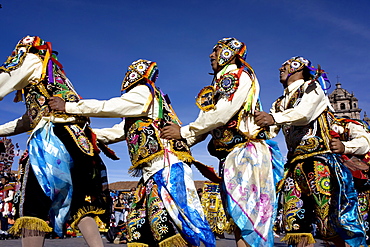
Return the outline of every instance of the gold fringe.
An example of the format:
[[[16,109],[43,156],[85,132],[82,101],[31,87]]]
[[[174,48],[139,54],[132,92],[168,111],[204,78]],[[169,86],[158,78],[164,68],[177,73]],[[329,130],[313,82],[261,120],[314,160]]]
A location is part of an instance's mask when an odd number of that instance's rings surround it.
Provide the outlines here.
[[[150,155],[150,156],[147,157],[139,160],[134,161],[133,159],[132,161],[132,165],[129,169],[129,172],[133,171],[135,169],[140,165],[144,163],[146,163],[150,161],[159,156],[164,155],[164,149],[160,150],[160,151]]]
[[[22,232],[22,229],[33,230],[31,231],[42,232],[52,232],[52,228],[43,220],[39,218],[33,217],[21,217],[16,220],[14,224],[8,231],[11,234],[15,236],[20,236]]]
[[[177,234],[173,236],[164,240],[159,243],[159,247],[182,247],[187,246],[187,242],[184,240],[180,234]]]
[[[73,221],[70,226],[75,230],[78,228],[77,226],[80,220],[87,215],[92,214],[98,215],[106,213],[104,209],[97,208],[93,206],[88,206],[86,207],[80,208],[77,213],[73,216]],[[94,220],[98,223],[96,218],[95,216]]]
[[[94,219],[98,227],[100,233],[101,232],[108,232],[109,229],[106,228],[106,224],[101,220],[99,216],[95,216]]]
[[[171,150],[178,158],[179,159],[183,161],[188,163],[192,163],[194,161],[194,157],[188,152],[182,151],[177,151]]]
[[[228,234],[232,234],[234,233],[236,229],[236,225],[231,217],[229,220],[228,218],[228,222],[224,228],[224,231],[228,233]]]
[[[127,243],[127,247],[149,247],[149,245],[142,243]]]
[[[316,155],[318,155],[328,153],[331,151],[329,150],[323,150],[325,151],[320,151],[312,153],[307,154],[299,155],[292,159],[289,163],[293,163],[298,160],[303,160],[307,158],[312,157]]]
[[[286,242],[288,244],[296,244],[300,243],[303,239],[305,237],[307,238],[306,241],[307,244],[312,244],[316,243],[316,242],[311,233],[289,233],[281,239],[282,242]]]

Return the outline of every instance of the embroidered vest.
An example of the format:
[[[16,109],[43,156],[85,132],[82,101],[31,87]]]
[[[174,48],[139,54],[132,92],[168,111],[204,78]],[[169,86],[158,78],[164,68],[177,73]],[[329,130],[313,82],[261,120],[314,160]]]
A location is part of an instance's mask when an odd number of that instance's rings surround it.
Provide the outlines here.
[[[164,102],[163,103],[160,111],[163,111],[162,118],[155,120],[144,116],[142,117],[133,117],[125,118],[125,126],[126,140],[132,165],[129,170],[133,176],[139,176],[141,173],[141,168],[158,156],[164,155],[165,151],[165,148],[160,137],[160,128],[168,121],[176,122],[175,119],[175,115],[168,103]],[[169,143],[170,151],[183,161],[191,163],[194,159],[188,146],[184,140],[165,140]],[[160,92],[156,88],[154,99],[161,103],[159,96]]]
[[[242,118],[245,117],[246,112],[243,105],[239,110],[228,122],[228,123],[215,129],[211,131],[212,138],[208,145],[208,150],[211,155],[221,159],[227,156],[228,153],[238,145],[242,145],[248,142],[252,138],[248,138],[246,134],[242,132],[239,128]],[[210,102],[215,105],[220,97],[227,97],[231,101],[238,87],[239,83],[239,79],[242,72],[244,68],[240,68],[237,73],[230,72],[223,75],[216,82],[215,88],[215,93],[213,93],[213,98],[206,101],[202,100],[203,106],[205,102]],[[267,136],[265,130],[261,130],[253,139],[266,139]],[[210,96],[209,91],[202,90],[200,94],[198,95],[198,99],[203,99],[202,92],[206,93],[208,99]],[[260,110],[261,107],[258,101],[255,109]],[[202,110],[214,109],[207,106],[207,107]],[[202,106],[199,103],[198,106]]]
[[[241,120],[245,113],[243,109],[240,109],[228,122],[226,125],[217,128],[211,131],[212,138],[208,145],[208,150],[211,155],[221,159],[226,157],[230,151],[232,151],[236,146],[243,145],[252,140],[245,135],[242,131],[240,131],[239,127]],[[254,140],[264,140],[268,139],[265,129],[261,129],[257,135],[252,138]],[[256,109],[260,109],[260,107],[257,103]]]
[[[79,102],[79,97],[70,87],[65,81],[67,80],[61,72],[59,71],[54,72],[55,83],[49,83],[47,79],[39,82],[31,82],[23,89],[26,106],[31,125],[32,128],[36,127],[42,117],[48,117],[52,115],[48,106],[48,99],[52,96],[58,96],[62,98],[67,102]],[[92,138],[86,134],[91,132],[90,128],[85,126],[85,131],[78,125],[88,123],[89,119],[90,118],[72,114],[54,112],[52,116],[63,118],[74,117],[75,121],[72,123],[67,123],[63,124],[65,129],[66,129],[82,152],[90,156],[94,156],[94,151],[97,150],[96,143],[91,141]]]
[[[331,138],[329,132],[331,124],[333,120],[333,116],[329,113],[327,108],[317,119],[304,126],[284,125],[282,129],[284,134],[287,146],[288,151],[287,158],[292,162],[309,157],[316,155],[330,152],[329,142]],[[290,109],[299,104],[304,94],[304,84],[295,92],[294,92],[287,105],[287,109]],[[282,112],[282,101],[283,97],[281,97],[276,101],[275,108],[275,112]]]
[[[49,83],[47,79],[39,82],[30,82],[24,89],[24,96],[26,104],[28,116],[29,116],[32,128],[36,127],[42,117],[46,117],[50,116],[50,110],[48,106],[48,99],[52,96],[59,96],[67,102],[79,102],[79,97],[65,82],[66,78],[62,74],[62,72],[58,71],[54,75],[55,79],[55,83]],[[58,117],[67,118],[72,116],[76,118],[78,122],[84,122],[88,121],[88,118],[70,114],[62,113],[54,113],[54,116]]]

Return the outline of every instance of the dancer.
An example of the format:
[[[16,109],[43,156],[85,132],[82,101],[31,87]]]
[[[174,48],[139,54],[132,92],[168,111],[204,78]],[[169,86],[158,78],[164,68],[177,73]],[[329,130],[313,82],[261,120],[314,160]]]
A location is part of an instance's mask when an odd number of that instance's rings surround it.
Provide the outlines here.
[[[276,144],[270,141],[271,147],[266,141],[268,132],[255,124],[254,112],[262,109],[259,100],[259,83],[251,66],[245,62],[247,53],[245,44],[234,38],[224,38],[215,45],[210,56],[212,68],[214,72],[214,80],[211,86],[206,87],[200,91],[196,102],[201,111],[197,119],[188,125],[181,127],[171,123],[162,129],[162,138],[175,139],[185,138],[191,147],[211,133],[212,139],[208,146],[210,153],[220,159],[219,169],[222,178],[221,189],[225,210],[235,224],[235,234],[237,246],[273,246],[274,242],[272,229],[276,206],[275,185],[280,176],[278,172],[282,166],[282,158]]]
[[[50,42],[46,42],[37,36],[28,36],[20,40],[12,54],[0,68],[0,101],[5,96],[13,91],[17,91],[16,100],[25,102],[27,111],[22,117],[0,126],[0,136],[16,135],[28,131],[32,131],[28,141],[28,155],[22,182],[19,212],[20,216],[9,232],[16,235],[22,235],[22,246],[43,246],[45,234],[52,231],[61,236],[67,221],[75,228],[79,228],[89,246],[103,247],[103,243],[96,222],[109,221],[110,209],[109,194],[107,188],[106,171],[105,166],[99,156],[94,134],[88,126],[89,120],[88,118],[70,114],[57,114],[50,111],[47,102],[50,96],[55,95],[69,101],[78,101],[79,97],[64,73]],[[46,221],[51,222],[51,228]]]
[[[367,123],[361,120],[336,117],[333,123],[331,133],[332,137],[330,144],[331,151],[334,153],[340,154],[342,162],[349,168],[353,176],[355,188],[358,194],[358,204],[360,213],[364,221],[366,233],[366,242],[369,247],[370,243],[370,229],[369,225],[370,219],[369,215],[370,211],[370,182],[369,184],[370,174],[369,172],[370,168],[370,138],[369,127]]]
[[[327,78],[324,70],[312,68],[310,61],[300,56],[296,56],[284,62],[280,69],[280,81],[284,87],[284,94],[274,102],[269,114],[265,112],[256,112],[256,123],[262,127],[271,126],[271,131],[277,133],[281,127],[285,136],[288,151],[284,177],[278,187],[282,197],[282,224],[286,235],[282,240],[294,246],[312,246],[315,242],[313,233],[313,225],[317,225],[317,237],[332,241],[338,246],[361,246],[366,244],[363,224],[357,209],[357,200],[353,185],[353,180],[350,172],[330,150],[330,138],[329,131],[333,119],[329,111],[331,107],[322,87],[326,89]]]
[[[154,84],[158,75],[157,63],[151,61],[140,59],[130,65],[122,84],[122,96],[104,101],[92,100],[82,100],[77,103],[65,102],[59,98],[53,97],[49,104],[52,109],[74,114],[82,114],[86,116],[103,117],[125,117],[124,121],[112,128],[96,130],[99,139],[109,143],[126,140],[128,147],[132,165],[129,170],[132,175],[141,177],[128,217],[128,246],[132,247],[139,246],[170,246],[183,247],[189,244],[200,247],[200,240],[208,247],[215,247],[215,239],[204,214],[192,177],[192,171],[189,164],[193,163],[203,168],[207,168],[194,160],[187,145],[181,140],[164,140],[159,138],[159,130],[168,121],[178,123],[180,122],[171,106],[168,96],[163,94]]]

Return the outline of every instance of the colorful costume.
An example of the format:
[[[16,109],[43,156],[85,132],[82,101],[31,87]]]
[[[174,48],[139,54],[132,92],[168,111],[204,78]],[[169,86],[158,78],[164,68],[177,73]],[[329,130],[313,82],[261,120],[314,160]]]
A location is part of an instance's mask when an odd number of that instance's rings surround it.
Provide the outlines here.
[[[209,223],[213,232],[217,236],[223,235],[225,231],[229,232],[230,228],[230,224],[227,220],[225,212],[221,198],[219,184],[215,183],[205,182],[201,199],[202,205],[206,215],[207,220]]]
[[[94,217],[98,223],[109,219],[110,211],[108,190],[105,190],[107,183],[105,166],[99,156],[95,135],[88,125],[89,119],[76,115],[51,113],[47,103],[50,96],[58,96],[68,101],[77,102],[79,98],[72,85],[62,70],[61,66],[52,50],[51,43],[44,41],[37,36],[33,37],[27,36],[20,41],[10,57],[0,68],[0,101],[6,95],[13,91],[17,90],[16,101],[25,101],[27,113],[20,118],[0,126],[0,136],[9,136],[32,130],[28,143],[29,158],[26,162],[19,207],[19,216],[10,232],[18,234],[25,228],[32,237],[54,230],[58,235],[62,235],[66,221],[70,221],[72,227],[76,227],[80,219],[87,215]],[[51,229],[46,221],[51,221]]]
[[[299,57],[294,57],[284,63],[283,66],[289,65],[288,72],[291,74],[304,68],[312,70],[317,75],[314,79],[306,81],[302,79],[293,82],[285,88],[284,95],[274,102],[270,112],[274,119],[277,126],[276,133],[282,128],[286,141],[288,152],[284,178],[278,187],[282,198],[282,223],[286,236],[282,239],[290,244],[298,244],[304,236],[308,239],[308,243],[314,243],[313,230],[313,224],[317,226],[316,238],[330,239],[339,236],[352,246],[360,246],[365,244],[364,231],[363,225],[357,209],[357,196],[353,186],[352,176],[349,170],[343,165],[338,156],[331,153],[329,146],[330,136],[329,132],[333,119],[329,111],[330,103],[318,81],[324,82],[322,71],[311,68],[309,60]]]
[[[333,136],[339,138],[342,142],[345,148],[343,155],[341,155],[341,160],[350,170],[352,174],[358,195],[358,204],[360,213],[364,221],[366,233],[366,240],[368,247],[370,244],[370,219],[369,215],[370,211],[370,172],[369,174],[370,166],[370,133],[368,124],[360,120],[344,118],[336,118],[332,126]]]
[[[2,187],[0,190],[0,202],[1,200],[0,207],[0,216],[1,234],[7,234],[8,226],[8,218],[13,216],[13,202],[14,194],[15,190],[13,185],[8,183],[10,182],[6,180],[6,183],[1,185]]]
[[[254,110],[262,110],[259,101],[259,84],[252,68],[245,62],[246,52],[245,44],[233,38],[226,38],[219,41],[217,46],[221,47],[218,64],[224,68],[215,75],[215,80],[213,84],[202,89],[197,98],[197,104],[201,110],[197,119],[188,125],[181,127],[181,136],[186,139],[190,146],[204,139],[204,135],[211,133],[212,139],[208,146],[210,153],[220,159],[219,169],[222,180],[220,187],[227,214],[241,231],[243,239],[251,246],[273,246],[274,241],[272,227],[275,216],[276,203],[275,185],[280,176],[279,172],[282,167],[282,158],[277,146],[271,146],[265,141],[268,137],[266,131],[255,124],[254,115]],[[236,64],[228,64],[236,56],[242,64],[239,68]],[[273,179],[276,174],[277,181]]]
[[[158,74],[157,63],[141,59],[130,65],[122,84],[122,96],[104,101],[92,100],[83,100],[77,103],[71,103],[67,102],[65,106],[66,112],[88,116],[101,117],[125,117],[123,122],[109,129],[95,130],[99,139],[107,143],[126,140],[132,164],[129,171],[135,176],[142,176],[128,216],[128,246],[183,246],[187,243],[184,240],[198,247],[201,241],[208,247],[215,246],[215,239],[207,222],[198,197],[192,177],[192,171],[188,164],[196,162],[192,156],[188,147],[182,140],[164,140],[159,137],[159,129],[168,121],[180,124],[178,119],[170,104],[168,97],[161,92],[154,84]]]

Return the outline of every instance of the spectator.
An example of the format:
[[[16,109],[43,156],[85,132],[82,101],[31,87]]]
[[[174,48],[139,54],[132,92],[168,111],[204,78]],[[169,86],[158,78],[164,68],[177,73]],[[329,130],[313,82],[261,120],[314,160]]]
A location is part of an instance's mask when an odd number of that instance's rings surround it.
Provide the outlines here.
[[[0,231],[1,237],[1,239],[4,239],[8,237],[8,231],[7,233],[8,227],[8,217],[13,215],[12,214],[12,210],[14,193],[14,187],[10,184],[9,183],[9,178],[7,177],[3,177],[1,178],[1,182],[3,185],[1,200],[2,202],[0,210],[1,232]]]
[[[122,193],[120,193],[118,197],[119,198],[115,200],[113,206],[115,218],[115,225],[118,226],[118,223],[121,221],[127,222],[126,221],[124,218],[124,216],[126,209],[127,202],[126,201],[124,198],[124,194]]]

